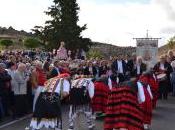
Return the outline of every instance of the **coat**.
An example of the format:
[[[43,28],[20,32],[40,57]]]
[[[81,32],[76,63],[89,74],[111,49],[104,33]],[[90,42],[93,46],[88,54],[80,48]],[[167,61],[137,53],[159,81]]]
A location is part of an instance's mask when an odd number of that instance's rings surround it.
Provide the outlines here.
[[[112,69],[113,73],[115,73],[116,74],[118,70],[118,65],[117,61],[118,60],[114,61],[112,65]],[[126,62],[123,60],[122,60],[123,74],[125,75],[127,71],[128,71]]]
[[[27,93],[27,80],[28,80],[25,76],[25,74],[20,72],[17,70],[14,75],[15,84],[14,87],[14,95],[26,95]]]
[[[10,80],[11,82],[11,77],[8,73],[7,71],[2,72],[4,73],[0,73],[0,96],[4,94],[4,92],[9,90]]]

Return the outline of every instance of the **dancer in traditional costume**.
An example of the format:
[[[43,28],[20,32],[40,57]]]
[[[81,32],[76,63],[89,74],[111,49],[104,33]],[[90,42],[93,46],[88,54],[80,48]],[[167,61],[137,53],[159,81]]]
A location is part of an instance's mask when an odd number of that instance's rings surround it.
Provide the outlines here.
[[[72,82],[72,87],[70,93],[70,103],[69,120],[69,129],[67,130],[73,130],[74,128],[74,122],[78,114],[82,113],[86,116],[87,120],[88,127],[89,129],[93,129],[95,125],[94,125],[92,112],[91,105],[91,99],[93,98],[94,94],[94,82],[93,84],[92,79],[87,77],[83,75],[79,76],[75,76],[75,78]]]
[[[159,94],[158,92],[159,90],[159,86],[158,81],[154,73],[152,72],[151,72],[148,77],[148,83],[150,86],[153,97],[152,101],[153,109],[157,108],[156,107],[157,102]]]
[[[117,86],[119,87],[113,87],[108,97],[107,108],[105,122],[104,126],[104,130],[143,130],[143,115],[142,110],[139,105],[138,98],[139,96],[139,101],[141,102],[144,100],[141,95],[143,95],[143,90],[138,89],[136,83],[135,78],[133,81],[127,82],[122,83]]]
[[[153,98],[149,83],[149,75],[148,73],[146,75],[146,73],[144,74],[140,77],[138,83],[137,81],[138,88],[142,89],[142,87],[144,91],[143,98],[146,100],[140,104],[141,109],[142,109],[144,114],[143,118],[144,128],[146,130],[150,128],[152,117],[152,111],[153,109],[152,104],[152,100]]]
[[[97,79],[94,84],[95,88],[95,91],[94,96],[92,100],[92,108],[94,113],[96,113],[96,118],[103,117],[105,113],[106,110],[106,106],[108,95],[110,91],[110,89],[108,85],[108,79],[109,81],[108,77],[102,77],[98,79]]]
[[[38,88],[37,93],[39,93],[39,97],[37,97],[36,105],[34,107],[34,111],[32,119],[30,126],[32,129],[33,130],[38,130],[44,127],[47,128],[51,128],[57,130],[62,130],[62,126],[61,111],[61,106],[60,102],[64,97],[68,96],[70,89],[70,84],[68,80],[66,79],[70,76],[67,74],[61,74],[63,75],[58,75],[57,77],[49,79],[45,84],[43,88]]]

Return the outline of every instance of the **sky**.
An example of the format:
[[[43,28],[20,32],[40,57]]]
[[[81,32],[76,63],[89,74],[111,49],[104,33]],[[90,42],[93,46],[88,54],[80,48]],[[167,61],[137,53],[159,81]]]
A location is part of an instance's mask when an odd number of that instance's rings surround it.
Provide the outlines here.
[[[77,0],[80,7],[79,16],[80,21],[77,23],[80,25],[87,24],[87,29],[81,34],[85,37],[89,37],[94,41],[103,42],[120,46],[135,46],[135,42],[133,38],[146,36],[146,30],[149,30],[149,37],[163,38],[160,41],[160,46],[166,43],[169,38],[175,35],[175,0]],[[44,25],[45,21],[50,18],[44,14],[44,13],[51,4],[52,6],[52,0],[0,0],[0,26],[5,27],[11,26],[18,30],[24,30],[29,32],[36,25]]]

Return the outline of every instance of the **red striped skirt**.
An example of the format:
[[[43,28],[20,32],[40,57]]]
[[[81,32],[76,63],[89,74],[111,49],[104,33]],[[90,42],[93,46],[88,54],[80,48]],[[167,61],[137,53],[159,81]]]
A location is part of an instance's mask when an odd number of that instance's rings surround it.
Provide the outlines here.
[[[93,112],[105,112],[106,110],[106,106],[109,90],[110,92],[109,88],[105,83],[101,82],[96,82],[94,83],[95,87],[95,91],[94,96],[92,100],[92,108]]]
[[[143,130],[143,115],[142,110],[139,105],[138,102],[137,97],[137,93],[133,91],[132,91],[130,87],[120,87],[118,88],[113,88],[112,92],[109,95],[107,103],[107,108],[105,120],[104,125],[104,130],[110,130],[122,128],[125,128],[129,130]]]

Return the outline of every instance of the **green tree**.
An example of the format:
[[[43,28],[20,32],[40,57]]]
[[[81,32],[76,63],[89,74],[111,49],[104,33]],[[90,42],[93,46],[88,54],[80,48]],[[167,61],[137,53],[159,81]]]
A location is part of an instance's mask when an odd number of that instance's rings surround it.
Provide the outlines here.
[[[5,39],[0,41],[1,46],[5,46],[7,49],[8,47],[13,45],[13,41],[11,40]]]
[[[169,49],[173,49],[175,46],[175,36],[169,39],[171,40],[168,41],[168,45]]]
[[[34,38],[28,38],[24,40],[24,45],[26,48],[30,48],[31,49],[36,48],[41,46],[41,42],[38,40]]]
[[[49,10],[45,12],[47,15],[51,17],[51,20],[47,21],[46,22],[46,26],[44,27],[37,26],[33,30],[37,36],[43,40],[41,41],[47,42],[49,47],[56,48],[54,47],[58,48],[61,41],[63,41],[66,43],[66,47],[71,50],[75,50],[79,48],[82,48],[86,50],[90,47],[92,43],[90,39],[86,38],[86,39],[81,36],[82,30],[83,32],[86,28],[86,24],[82,26],[82,27],[77,24],[79,20],[78,13],[78,12],[80,9],[78,5],[76,0],[54,0],[54,5],[53,5],[47,9]],[[86,44],[84,43],[85,41],[86,43]]]

